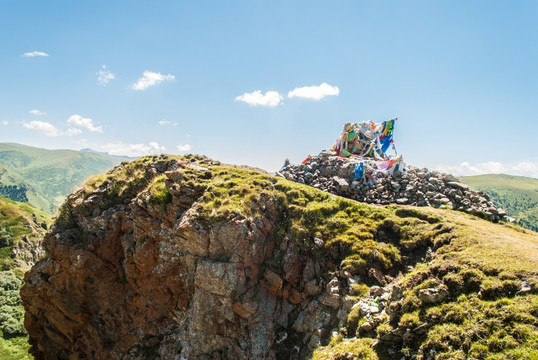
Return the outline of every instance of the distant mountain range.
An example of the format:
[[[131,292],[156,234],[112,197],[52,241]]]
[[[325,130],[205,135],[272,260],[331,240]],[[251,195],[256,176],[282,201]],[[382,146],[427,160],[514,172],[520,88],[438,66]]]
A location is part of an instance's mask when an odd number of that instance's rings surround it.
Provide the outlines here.
[[[89,177],[96,174],[102,173],[121,162],[136,159],[131,157],[111,155],[105,152],[100,152],[87,148],[80,151],[68,150],[50,150],[12,143],[0,143],[0,195],[16,201],[27,202],[40,209],[53,214],[70,193],[71,193]],[[502,175],[485,175],[460,177],[461,181],[467,184],[474,190],[481,190],[487,193],[494,203],[506,210],[508,215],[515,218],[518,224],[531,230],[538,231],[538,179],[500,174]]]
[[[525,177],[501,174],[490,174],[486,175],[459,177],[461,181],[467,184],[474,190],[481,190],[488,194],[493,202],[504,209],[508,215],[516,219],[518,225],[538,232],[538,179]]]
[[[99,154],[104,156],[122,161],[129,161],[137,159],[136,157],[121,156],[109,154],[108,152],[101,152],[94,150],[90,148],[85,148],[80,150],[81,152],[85,152]]]
[[[68,195],[85,181],[90,176],[104,172],[122,161],[131,159],[124,157],[116,157],[95,152],[89,149],[84,151],[64,150],[50,150],[12,143],[0,143],[0,195],[4,196],[13,200],[27,202],[44,211],[54,213]]]

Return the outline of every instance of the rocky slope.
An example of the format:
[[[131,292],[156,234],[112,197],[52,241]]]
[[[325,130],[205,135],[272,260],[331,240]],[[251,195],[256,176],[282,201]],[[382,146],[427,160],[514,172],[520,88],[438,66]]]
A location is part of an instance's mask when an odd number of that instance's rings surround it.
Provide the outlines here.
[[[474,191],[451,175],[425,169],[420,169],[410,166],[392,171],[383,170],[378,167],[384,163],[365,158],[350,158],[340,157],[329,151],[324,151],[318,156],[311,156],[303,164],[285,166],[277,174],[287,179],[312,186],[322,190],[363,202],[382,205],[395,204],[407,204],[417,206],[428,206],[441,207],[459,210],[495,221],[502,219],[506,220],[506,212],[491,202],[488,195],[481,191]],[[357,176],[356,165],[362,163],[364,175]]]
[[[27,334],[23,325],[24,313],[19,292],[24,272],[28,270],[39,260],[43,258],[45,254],[41,245],[47,226],[51,220],[51,216],[27,204],[0,197],[0,339],[0,359],[29,359],[27,339]]]
[[[23,273],[28,270],[39,260],[45,255],[41,244],[48,225],[51,221],[52,216],[30,205],[14,201],[0,196],[0,261],[1,269],[5,271],[9,270],[16,272],[18,276],[22,277]]]
[[[26,313],[25,323],[35,359],[299,359],[414,358],[421,359],[449,356],[485,358],[484,354],[530,354],[538,343],[537,283],[538,237],[519,228],[487,222],[457,211],[404,207],[371,207],[252,169],[227,166],[203,157],[153,156],[122,164],[106,174],[89,180],[84,188],[69,197],[44,241],[49,256],[26,274],[22,295]]]

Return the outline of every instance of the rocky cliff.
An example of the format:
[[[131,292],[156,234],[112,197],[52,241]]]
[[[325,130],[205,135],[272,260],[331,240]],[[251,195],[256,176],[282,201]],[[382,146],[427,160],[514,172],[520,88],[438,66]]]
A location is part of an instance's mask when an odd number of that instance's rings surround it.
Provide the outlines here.
[[[467,307],[486,307],[503,296],[511,299],[497,309],[536,304],[536,236],[526,232],[521,235],[507,225],[495,225],[461,213],[438,210],[418,211],[409,207],[370,207],[251,169],[224,165],[203,157],[152,156],[118,166],[106,174],[92,179],[65,202],[43,243],[49,256],[26,274],[22,295],[32,352],[36,359],[293,359],[394,358],[411,355],[426,359],[428,354],[453,353],[456,341],[447,346],[437,325],[448,321],[443,304],[453,304],[452,315]],[[516,327],[520,334],[509,345],[499,344],[496,351],[533,348],[536,331],[531,328],[538,320],[535,309],[525,318],[508,321],[501,339]],[[485,262],[479,251],[486,240],[478,232],[496,226],[505,269]],[[528,247],[522,256],[506,250],[507,242],[515,236]],[[469,341],[466,352],[471,354],[471,344],[486,346],[491,329],[478,328],[481,336]],[[451,332],[464,323],[457,318]],[[471,222],[476,230],[470,234]]]

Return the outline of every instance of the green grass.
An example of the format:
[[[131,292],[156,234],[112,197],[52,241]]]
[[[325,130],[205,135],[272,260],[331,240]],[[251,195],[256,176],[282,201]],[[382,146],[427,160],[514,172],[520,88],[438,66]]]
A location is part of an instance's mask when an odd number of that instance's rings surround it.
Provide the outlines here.
[[[101,193],[99,207],[106,208],[128,204],[135,196],[157,211],[173,210],[177,199],[191,198],[200,224],[208,227],[217,223],[241,219],[255,222],[260,215],[269,216],[274,224],[275,249],[279,249],[281,241],[293,241],[299,251],[312,257],[322,266],[322,276],[327,280],[344,271],[361,278],[361,282],[352,288],[352,295],[363,298],[377,281],[370,270],[374,268],[396,279],[403,289],[403,297],[390,321],[388,317],[366,338],[357,337],[356,328],[364,321],[356,311],[348,315],[347,324],[340,334],[316,350],[313,359],[385,359],[389,347],[381,341],[374,347],[376,340],[399,329],[413,329],[428,323],[424,331],[397,348],[398,356],[416,355],[416,360],[425,359],[435,350],[438,359],[459,358],[496,359],[501,358],[534,359],[538,345],[538,293],[538,234],[510,224],[495,224],[464,213],[450,210],[404,206],[373,207],[336,196],[252,169],[219,164],[202,157],[151,156],[127,163],[106,174],[91,178],[83,188],[83,199]],[[431,287],[446,287],[451,294],[440,304],[423,303],[419,296],[420,290]],[[166,168],[175,161],[182,163],[180,180],[174,182],[150,168]],[[283,273],[283,262],[276,257],[268,260],[267,267],[278,275]],[[73,214],[86,212],[82,205],[73,209],[65,208],[65,225]],[[524,280],[533,286],[532,292],[525,295],[516,295]],[[422,260],[428,249],[433,252],[427,261]],[[415,266],[411,272],[406,272],[409,265]],[[61,217],[56,224],[63,225]]]
[[[28,352],[30,347],[27,337],[21,337],[6,339],[0,337],[0,359],[11,360],[31,360],[34,358]]]
[[[45,212],[33,207],[29,204],[17,202],[0,196],[0,270],[13,270],[13,260],[11,257],[13,247],[23,236],[27,236],[30,241],[36,240],[44,235],[44,230],[38,225],[33,222],[31,214],[35,214],[39,224],[46,222],[50,225],[52,221],[51,215]]]
[[[311,360],[322,360],[326,359],[345,360],[377,360],[379,359],[373,347],[374,340],[365,338],[367,339],[363,339],[345,340],[337,342],[332,346],[328,347],[324,347],[316,350]]]
[[[519,225],[538,232],[538,179],[516,176],[500,174],[494,175],[485,175],[461,177],[460,180],[468,185],[474,190],[481,190],[488,194],[493,202],[504,209],[510,217],[514,217]]]
[[[50,225],[52,221],[51,215],[28,204],[14,201],[0,196],[0,267],[0,322],[0,359],[8,359],[12,360],[23,359],[33,359],[28,353],[29,346],[27,334],[23,327],[24,313],[19,294],[19,289],[22,284],[21,280],[27,267],[17,268],[11,256],[14,245],[26,236],[30,242],[41,239],[45,232],[39,225],[34,223],[31,215],[35,214],[39,224],[46,222]]]
[[[26,194],[29,203],[47,212],[54,213],[58,207],[70,193],[83,183],[88,177],[106,170],[117,164],[120,160],[114,159],[95,153],[83,152],[68,150],[48,150],[10,143],[0,143],[0,185],[12,185],[23,186],[28,189]]]
[[[455,351],[461,351],[462,355],[474,358],[518,358],[522,355],[530,356],[538,354],[536,347],[538,336],[536,328],[538,313],[538,296],[534,295],[512,297],[502,297],[498,299],[489,301],[480,299],[475,293],[471,295],[461,295],[456,301],[430,308],[423,312],[422,320],[435,317],[435,324],[428,333],[428,337],[419,347],[419,353],[428,354],[434,347],[438,354],[448,356]]]

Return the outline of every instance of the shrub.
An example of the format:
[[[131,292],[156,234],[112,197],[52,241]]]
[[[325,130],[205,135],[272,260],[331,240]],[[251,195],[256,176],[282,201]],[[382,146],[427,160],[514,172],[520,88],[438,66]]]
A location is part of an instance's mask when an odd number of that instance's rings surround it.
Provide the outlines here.
[[[360,317],[360,308],[361,307],[357,306],[351,310],[347,317],[347,327],[346,325],[348,337],[349,336],[353,336],[356,332],[359,323]]]
[[[11,233],[4,228],[1,228],[0,231],[0,247],[12,246],[12,237]]]
[[[379,360],[378,356],[374,349],[374,339],[362,338],[361,339],[349,340],[345,339],[333,346],[321,347],[316,350],[313,355],[312,360]]]
[[[360,283],[354,283],[351,287],[351,295],[359,297],[364,297],[368,295],[369,293],[369,288],[366,284]]]
[[[419,312],[418,310],[411,313],[405,313],[401,318],[399,322],[399,327],[408,328],[412,328],[416,327],[421,324],[420,319]]]
[[[17,278],[13,272],[9,271],[1,271],[0,276],[0,329],[3,333],[4,338],[9,338],[26,335],[26,331],[23,326],[24,310],[21,305],[21,301],[19,293],[19,289],[23,282]]]

